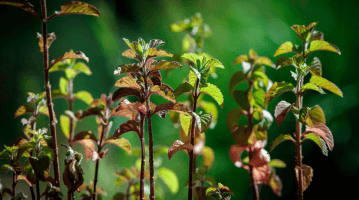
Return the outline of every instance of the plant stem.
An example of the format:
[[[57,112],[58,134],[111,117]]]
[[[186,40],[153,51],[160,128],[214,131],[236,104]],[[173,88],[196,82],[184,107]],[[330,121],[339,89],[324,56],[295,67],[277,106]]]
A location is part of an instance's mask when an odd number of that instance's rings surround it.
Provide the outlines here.
[[[140,132],[141,150],[141,166],[140,189],[140,200],[144,200],[144,183],[145,161],[145,145],[144,128],[145,115],[142,113],[140,113],[141,118],[140,123]]]
[[[13,172],[13,181],[12,186],[13,190],[12,190],[14,197],[16,194],[16,189],[15,189],[17,181],[16,183],[16,181],[17,177],[15,172]]]
[[[130,200],[130,188],[132,185],[132,180],[130,181],[129,182],[126,192],[126,200]]]
[[[47,46],[47,15],[46,0],[41,0],[42,8],[42,33],[44,46],[43,47],[44,53],[43,51],[44,59],[44,78],[46,93],[47,106],[48,108],[50,121],[50,125],[51,135],[53,139],[54,147],[53,145],[54,157],[53,165],[54,167],[54,172],[55,186],[59,187],[60,183],[60,173],[58,155],[57,139],[56,134],[56,119],[55,119],[53,106],[51,94],[51,87],[49,77],[49,68],[48,70],[49,62],[49,54]]]
[[[36,188],[37,196],[37,200],[40,200],[40,190],[39,185],[39,181],[37,178],[36,183]]]
[[[67,100],[69,107],[69,109],[72,113],[73,111],[73,79],[69,79],[68,82],[69,94]],[[69,146],[72,147],[72,143],[74,135],[73,134],[73,120],[70,116],[69,133]]]
[[[68,200],[72,200],[73,198],[73,193],[68,193]]]
[[[302,130],[302,125],[300,121],[298,119],[296,122],[296,161],[298,169],[298,186],[297,190],[298,200],[303,200],[303,179],[302,160],[302,155],[301,142],[300,142]],[[303,83],[304,77],[302,76],[298,78],[297,85],[297,98],[296,105],[299,111],[302,107],[302,96],[301,91],[300,93]]]
[[[97,158],[96,161],[95,175],[94,180],[94,187],[93,196],[93,200],[97,200],[97,190],[96,192],[97,186],[98,177],[99,165],[99,158]],[[98,155],[99,155],[102,149],[102,144],[104,135],[106,132],[107,126],[108,125],[102,124],[102,134],[101,134],[99,143],[98,148]],[[107,124],[108,123],[107,116],[105,116],[103,121]],[[105,113],[108,113],[108,108],[106,108]]]
[[[193,150],[189,152],[190,161],[189,162],[189,179],[188,200],[192,200],[193,194],[193,179],[194,163],[194,154]],[[197,105],[197,101],[199,94],[198,95],[199,81],[201,81],[197,78],[195,86],[195,89],[193,99],[194,99],[192,111],[195,113],[196,111]],[[194,148],[195,130],[196,126],[195,122],[195,118],[196,117],[192,116],[191,125],[191,129],[190,133],[191,139],[191,144]]]
[[[32,200],[35,200],[36,199],[35,196],[34,190],[32,186],[30,186],[30,189]]]
[[[250,181],[251,185],[252,193],[253,200],[259,200],[259,194],[258,185],[255,183],[253,171],[253,166],[251,165],[249,165],[249,169]],[[251,160],[253,156],[254,152],[251,150],[248,152],[249,156],[249,160]]]

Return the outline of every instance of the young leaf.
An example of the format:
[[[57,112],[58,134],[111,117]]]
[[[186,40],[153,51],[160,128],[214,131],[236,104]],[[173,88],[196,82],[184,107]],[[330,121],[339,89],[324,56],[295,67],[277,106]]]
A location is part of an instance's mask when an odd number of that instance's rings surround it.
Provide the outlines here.
[[[84,63],[82,62],[78,62],[71,68],[74,70],[78,72],[81,72],[87,75],[91,75],[92,73],[88,66]]]
[[[339,54],[340,56],[341,54],[341,53],[338,47],[336,47],[336,46],[325,41],[317,40],[313,40],[315,41],[311,41],[310,44],[309,51],[311,52],[321,50],[331,51]]]
[[[269,163],[269,164],[271,167],[280,168],[285,168],[286,166],[285,162],[282,161],[278,159],[272,159]]]
[[[234,65],[236,65],[243,62],[243,61],[248,62],[249,60],[248,56],[246,55],[240,55],[240,56],[236,58],[233,64]]]
[[[218,116],[218,111],[216,105],[215,103],[214,105],[214,103],[201,100],[199,104],[199,107],[203,108],[206,113],[208,113],[212,114],[212,120],[211,124],[209,128],[213,129],[217,122]]]
[[[146,51],[145,56],[148,60],[148,58],[159,57],[173,57],[173,54],[170,53],[164,50],[160,49],[152,48],[150,48]]]
[[[308,133],[313,133],[318,135],[322,138],[323,138],[327,145],[330,151],[332,151],[334,146],[334,141],[333,136],[329,128],[324,124],[320,122],[318,122],[318,123],[311,127],[306,126],[306,131],[302,134],[304,135]]]
[[[195,64],[197,64],[197,60],[199,60],[199,56],[193,53],[186,53],[184,54],[180,57],[185,58],[191,61]],[[199,67],[201,66],[196,66]]]
[[[172,91],[168,88],[164,86],[161,86],[155,85],[150,88],[150,90],[151,92],[157,95],[161,96],[166,99],[170,101],[175,103],[176,101],[175,102],[175,97],[173,93],[173,91]]]
[[[20,106],[15,113],[15,117],[17,117],[27,113],[33,113],[35,109],[31,106],[29,105],[22,105],[24,106]]]
[[[312,182],[313,173],[313,169],[309,166],[303,164],[302,166],[303,174],[303,192],[309,187],[311,180]],[[297,180],[299,183],[299,166],[296,166],[295,169]]]
[[[320,87],[328,90],[342,97],[343,97],[343,94],[341,90],[333,83],[324,78],[317,76],[312,76],[310,79],[310,83],[313,83]]]
[[[110,139],[106,140],[106,144],[105,142],[104,146],[108,144],[113,144],[121,148],[127,152],[127,153],[131,155],[132,154],[131,145],[129,141],[127,139],[123,138],[118,138],[116,139]]]
[[[188,92],[192,92],[194,89],[194,87],[190,84],[187,82],[185,82],[181,84],[174,90],[174,94],[175,98],[176,99],[184,93]]]
[[[231,77],[229,85],[229,93],[231,96],[236,86],[240,84],[241,82],[246,80],[245,74],[241,71],[238,71],[234,73]]]
[[[163,167],[161,167],[158,171],[159,178],[165,183],[170,190],[172,194],[174,194],[178,192],[179,186],[177,175],[171,170]]]
[[[325,118],[325,116],[323,110],[317,105],[313,107],[312,107],[309,112],[306,120],[306,124],[310,127],[311,127],[320,122],[324,124],[326,123]]]
[[[52,43],[56,38],[56,35],[53,33],[55,32],[47,34],[47,48],[51,48],[50,47]],[[40,48],[40,52],[43,52],[43,48],[44,44],[42,35],[39,33],[37,33],[37,37],[39,38],[39,43],[38,43]]]
[[[70,14],[81,14],[97,16],[97,18],[100,14],[100,12],[98,9],[91,5],[90,4],[78,1],[72,1],[68,3],[61,6],[61,11],[56,11],[55,14],[56,15],[58,16]]]
[[[307,27],[300,25],[294,25],[291,27],[297,34],[297,35],[302,41],[307,42],[310,38],[312,32],[314,28],[317,24],[319,22],[312,22],[312,23],[307,26]]]
[[[139,124],[137,121],[133,120],[128,120],[126,121],[120,125],[118,129],[115,132],[113,138],[115,139],[119,137],[123,134],[128,132],[132,131],[136,132],[140,137],[139,126],[138,128]]]
[[[322,74],[322,66],[320,61],[319,58],[315,57],[314,57],[309,69],[310,73],[314,76],[320,76],[321,78]]]
[[[293,52],[300,53],[297,49],[297,48],[292,42],[288,41],[284,43],[276,50],[276,51],[274,55],[274,57],[278,56],[279,55],[288,53]]]
[[[274,139],[270,146],[270,151],[268,152],[271,152],[275,147],[281,143],[286,140],[290,140],[295,143],[295,141],[291,136],[290,134],[283,134],[279,135],[276,139]]]
[[[267,91],[264,103],[265,105],[265,106],[273,99],[283,93],[289,91],[293,91],[293,93],[295,88],[291,83],[287,83],[283,81],[284,82],[275,82],[269,90]]]
[[[241,108],[234,108],[228,113],[227,118],[227,124],[230,132],[232,132],[235,127],[237,127],[239,119],[244,113],[244,110]]]
[[[200,121],[200,126],[198,123],[197,126],[198,126],[201,133],[203,133],[207,130],[211,123],[213,118],[211,113],[206,113],[204,114],[199,115]]]
[[[186,143],[186,144],[179,140],[175,140],[177,141],[173,142],[168,151],[168,157],[170,160],[172,156],[179,151],[185,149],[186,149],[188,153],[189,152],[193,150],[193,146],[189,143]]]
[[[75,94],[75,98],[78,99],[82,100],[84,102],[89,105],[93,100],[93,98],[91,94],[89,92],[85,91],[80,91]]]
[[[61,57],[51,61],[51,64],[49,68],[50,70],[52,66],[61,61],[69,59],[75,59],[77,58],[87,60],[85,61],[89,62],[89,58],[83,53],[80,51],[76,51],[78,52],[67,52],[61,56]]]
[[[317,84],[311,83],[306,83],[306,84],[302,86],[301,91],[302,92],[304,92],[309,89],[317,91],[322,94],[326,94],[323,89],[316,85]]]
[[[138,97],[139,100],[143,99],[141,97],[141,92],[137,89],[131,88],[127,88],[123,87],[118,89],[117,89],[114,93],[112,97],[112,101],[117,101],[124,97],[129,96],[134,96]]]
[[[213,67],[220,68],[224,69],[224,68],[223,64],[218,60],[216,59],[212,59],[210,60],[206,63],[206,67]]]
[[[303,141],[306,139],[309,139],[316,143],[321,149],[323,154],[326,156],[328,156],[328,149],[326,144],[324,140],[319,136],[313,133],[309,133],[305,135]]]
[[[218,87],[212,84],[208,83],[206,85],[201,87],[200,89],[200,93],[205,93],[213,97],[217,102],[220,106],[222,109],[223,107],[223,100],[224,102],[223,96],[221,92],[218,88]]]
[[[278,126],[282,126],[281,125],[287,114],[291,109],[293,106],[293,104],[291,104],[285,101],[280,101],[275,108],[274,116],[276,121],[278,125]]]

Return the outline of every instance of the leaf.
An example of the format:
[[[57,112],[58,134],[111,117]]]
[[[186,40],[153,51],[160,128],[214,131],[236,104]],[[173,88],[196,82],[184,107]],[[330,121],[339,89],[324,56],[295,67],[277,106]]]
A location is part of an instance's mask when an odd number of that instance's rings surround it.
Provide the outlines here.
[[[311,127],[320,122],[324,124],[326,123],[325,118],[325,116],[323,110],[319,107],[321,106],[315,105],[317,106],[312,107],[309,112],[306,120],[306,124],[310,127]]]
[[[66,98],[66,95],[62,94],[60,90],[58,89],[54,89],[56,90],[52,90],[51,93],[52,99],[61,98]]]
[[[87,104],[89,105],[93,100],[93,98],[91,94],[92,93],[90,93],[86,91],[80,91],[75,94],[75,98],[81,100]]]
[[[213,97],[220,106],[222,109],[223,107],[223,100],[224,102],[223,96],[220,90],[217,86],[213,85],[214,84],[207,83],[206,86],[201,87],[200,89],[200,93],[205,93]]]
[[[274,57],[278,56],[279,55],[288,53],[293,52],[301,53],[297,50],[297,48],[292,42],[288,41],[284,43],[276,50],[276,51],[274,55]]]
[[[0,3],[1,4],[9,5],[17,7],[26,10],[24,11],[28,11],[32,13],[34,12],[33,8],[35,7],[26,1],[28,0],[1,0]]]
[[[152,93],[163,97],[164,98],[172,102],[176,102],[175,99],[175,95],[174,97],[173,91],[172,91],[168,88],[164,86],[161,86],[155,85],[151,87],[150,90]]]
[[[220,68],[224,69],[224,67],[222,63],[217,59],[211,59],[206,63],[206,67],[211,67]]]
[[[302,92],[304,92],[309,89],[317,91],[322,94],[326,94],[323,89],[316,85],[317,84],[311,83],[306,83],[306,84],[302,86],[301,91]]]
[[[296,32],[298,37],[304,42],[308,41],[310,38],[312,32],[314,28],[317,24],[319,22],[312,22],[312,23],[307,26],[307,27],[300,25],[293,25],[291,28]]]
[[[260,57],[255,60],[255,64],[261,65],[265,65],[273,68],[277,68],[275,66],[269,58],[262,56]]]
[[[78,133],[74,136],[73,141],[74,142],[79,141],[77,140],[89,139],[93,140],[96,144],[97,143],[97,139],[95,135],[94,135],[92,131],[82,131]]]
[[[271,177],[270,178],[267,182],[266,184],[267,184],[271,187],[273,191],[277,196],[281,197],[281,193],[282,187],[283,189],[282,183],[278,175],[272,173]]]
[[[232,95],[234,90],[236,86],[240,84],[242,82],[246,80],[245,74],[241,71],[238,71],[234,73],[231,77],[229,85],[229,94]]]
[[[299,119],[298,119],[301,123],[305,123],[306,120],[310,109],[309,107],[305,106],[306,107],[302,107],[299,112]]]
[[[85,152],[85,159],[87,160],[91,158],[92,158],[93,153],[95,148],[95,146],[93,142],[93,140],[89,139],[84,139],[80,140],[74,141],[74,143],[81,143],[84,148]]]
[[[56,40],[56,36],[54,32],[52,33],[48,33],[47,36],[47,48],[50,48],[51,45],[54,40]],[[39,38],[39,43],[38,43],[40,48],[40,52],[41,52],[45,51],[43,49],[44,43],[42,35],[39,33],[37,33],[37,38]]]
[[[327,146],[325,142],[320,136],[313,133],[307,133],[309,134],[305,134],[303,141],[306,139],[309,139],[316,143],[321,149],[323,154],[323,155],[328,156],[328,150]]]
[[[241,156],[244,150],[246,150],[247,147],[246,146],[236,145],[231,145],[229,152],[230,156],[231,159],[236,167],[241,168],[243,164],[241,158]]]
[[[327,145],[330,151],[332,151],[334,146],[334,141],[333,136],[329,128],[324,124],[320,122],[318,122],[318,123],[311,127],[306,126],[306,131],[302,134],[304,135],[308,133],[313,133],[323,138]]]
[[[193,53],[186,53],[184,54],[180,57],[187,59],[191,61],[195,64],[197,64],[197,60],[199,60],[199,56]]]
[[[131,63],[133,64],[122,65],[118,66],[114,72],[114,75],[118,75],[127,73],[131,73],[138,72],[141,67],[141,66],[136,63]]]
[[[181,68],[182,66],[181,64],[175,61],[173,61],[171,62],[162,60],[160,61],[154,65],[153,64],[150,69],[151,73],[152,71],[168,69],[177,68]]]
[[[313,83],[317,85],[322,88],[326,89],[342,97],[343,97],[343,94],[341,90],[333,83],[324,78],[317,76],[312,76],[310,79],[310,83]]]
[[[172,102],[167,102],[163,104],[161,104],[155,107],[154,113],[159,113],[157,112],[169,110],[174,111],[178,113],[184,114],[188,115],[192,113],[192,111],[187,107],[183,104],[179,102],[174,103]]]
[[[175,140],[177,141],[173,142],[168,151],[168,155],[169,161],[173,155],[179,151],[185,149],[186,149],[188,153],[189,152],[193,150],[193,146],[189,143],[186,143],[186,144],[179,140]]]
[[[233,64],[234,65],[236,65],[243,62],[243,61],[248,62],[249,60],[248,56],[246,55],[240,55],[240,56],[236,58]]]
[[[70,14],[81,14],[97,16],[97,18],[100,14],[100,12],[98,9],[91,5],[90,4],[78,1],[72,1],[68,3],[61,6],[61,11],[56,11],[55,14],[56,15],[58,16]]]
[[[102,117],[103,115],[101,111],[103,111],[103,108],[99,107],[95,106],[97,107],[91,107],[85,110],[82,115],[81,118],[82,119],[86,117],[94,115]]]
[[[17,109],[15,113],[15,117],[17,117],[27,113],[33,113],[35,110],[32,106],[28,105],[23,105],[21,106]]]
[[[311,180],[312,182],[313,173],[313,169],[309,166],[303,164],[302,166],[303,170],[303,183],[302,181],[303,185],[303,192],[309,187]],[[299,184],[299,166],[296,166],[295,168],[296,176],[298,182]]]
[[[227,124],[230,132],[232,132],[234,128],[236,128],[238,125],[239,118],[244,114],[244,110],[241,108],[234,108],[228,113],[227,118]]]
[[[83,53],[80,51],[76,51],[78,52],[67,52],[61,56],[61,57],[51,61],[51,64],[49,68],[50,70],[52,66],[61,61],[69,59],[74,59],[78,58],[79,59],[83,59],[87,61],[88,62],[89,62],[89,58]]]
[[[70,138],[69,133],[70,122],[70,118],[68,116],[64,115],[60,115],[60,121],[61,129],[67,139],[69,139]]]
[[[272,159],[269,163],[269,164],[271,167],[280,168],[285,168],[286,166],[285,162],[282,161],[278,159]]]
[[[87,75],[91,75],[92,73],[88,66],[84,63],[82,62],[78,62],[71,68],[74,70],[78,72],[81,72]]]
[[[33,187],[33,183],[30,182],[25,175],[17,175],[17,181],[22,180],[26,181],[29,186],[32,187]]]
[[[129,141],[127,139],[123,138],[119,138],[115,139],[110,139],[106,140],[106,142],[104,146],[108,144],[113,144],[119,147],[125,151],[129,154],[131,155],[132,154],[131,145]]]
[[[42,151],[45,152],[46,155],[50,160],[51,163],[54,159],[55,155],[53,149],[49,148],[51,147],[45,146],[43,148],[42,146]]]
[[[120,88],[115,91],[112,97],[112,101],[117,101],[124,97],[129,96],[134,96],[138,97],[139,100],[143,99],[141,97],[141,92],[137,89],[132,88],[128,88],[122,87],[124,88]]]
[[[341,54],[341,53],[338,47],[336,47],[336,46],[325,41],[319,40],[313,40],[315,41],[311,41],[310,44],[309,51],[311,52],[321,50],[331,51],[339,54],[340,56]]]
[[[123,77],[116,82],[114,86],[121,87],[133,88],[136,89],[141,90],[141,86],[137,83],[136,79],[131,75],[130,75]]]
[[[13,171],[11,172],[16,173],[13,167],[8,164],[5,164],[1,166],[1,170],[3,174],[5,174],[9,172],[9,171]]]
[[[61,77],[60,80],[59,84],[60,92],[65,95],[67,96],[68,94],[68,90],[67,92],[68,88],[68,82],[66,78]]]
[[[250,92],[246,91],[239,90],[235,90],[233,94],[235,100],[238,105],[244,110],[248,110],[250,106],[250,101],[252,98],[252,94]]]
[[[207,113],[203,113],[205,114],[201,114],[199,115],[200,121],[200,125],[197,124],[197,125],[199,128],[201,133],[203,133],[207,130],[211,123],[213,118],[212,115],[213,114]]]
[[[173,57],[173,54],[170,53],[164,50],[160,49],[152,48],[150,48],[146,51],[145,56],[147,59],[155,57]]]
[[[160,178],[165,183],[170,190],[172,194],[174,194],[178,192],[179,186],[178,179],[176,175],[172,170],[162,167],[158,170],[159,179]]]
[[[295,143],[295,141],[291,136],[290,134],[283,134],[279,135],[276,139],[275,138],[272,142],[270,146],[270,148],[269,152],[271,152],[275,147],[281,143],[286,140],[289,140]]]
[[[321,78],[322,74],[322,66],[320,61],[319,58],[315,57],[314,57],[309,69],[310,73],[314,76],[320,76]]]
[[[201,154],[203,157],[203,159],[202,166],[207,167],[209,169],[210,169],[214,161],[215,156],[214,153],[213,149],[207,146],[206,146],[202,149]]]
[[[265,105],[265,106],[273,99],[281,94],[285,92],[292,91],[294,92],[295,87],[290,83],[287,83],[283,81],[284,82],[277,82],[273,83],[272,87],[267,91],[264,103]]]
[[[276,63],[276,69],[279,69],[285,66],[292,65],[293,65],[293,60],[292,58],[288,58],[285,56],[283,56],[279,58]]]
[[[46,180],[49,176],[50,158],[46,156],[39,156],[39,158],[33,157],[29,157],[29,158],[31,165],[34,170],[36,175],[41,181],[46,182]]]
[[[281,125],[285,118],[287,114],[291,109],[293,106],[293,104],[291,104],[285,101],[280,101],[277,105],[274,112],[274,116],[276,121],[278,125],[278,126],[282,126]]]
[[[202,100],[199,103],[199,107],[203,108],[206,113],[208,113],[212,114],[212,121],[209,128],[213,129],[217,122],[218,116],[218,111],[216,105],[216,104]]]
[[[174,94],[175,98],[176,99],[184,93],[188,92],[192,92],[194,89],[194,87],[190,84],[187,82],[185,82],[181,84],[174,90]]]
[[[115,139],[121,136],[123,134],[132,131],[136,132],[139,136],[140,137],[139,127],[139,123],[137,121],[133,120],[127,120],[119,126],[119,127],[115,132],[113,138]]]

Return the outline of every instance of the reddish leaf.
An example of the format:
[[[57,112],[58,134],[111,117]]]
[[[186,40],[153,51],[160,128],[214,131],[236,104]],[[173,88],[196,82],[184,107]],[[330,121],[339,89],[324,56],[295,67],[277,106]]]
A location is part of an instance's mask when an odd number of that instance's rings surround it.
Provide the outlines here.
[[[187,151],[188,152],[193,150],[193,146],[189,143],[183,143],[183,142],[179,140],[175,140],[177,141],[173,142],[168,151],[168,157],[170,160],[172,156],[176,153],[181,150],[186,149]]]
[[[241,156],[244,150],[248,150],[250,148],[247,146],[231,145],[229,152],[230,156],[231,159],[236,167],[241,168],[243,165],[241,158]]]
[[[20,106],[15,113],[15,117],[21,116],[22,115],[26,113],[30,113],[34,112],[35,109],[31,106],[29,105],[22,105],[24,106]]]
[[[161,96],[166,99],[172,102],[176,102],[175,99],[175,97],[173,93],[173,90],[170,89],[172,88],[166,87],[163,83],[162,86],[155,85],[150,88],[151,93]]]
[[[274,114],[275,119],[280,127],[287,114],[291,109],[294,105],[295,104],[291,104],[285,101],[280,101],[277,105],[275,109]]]
[[[111,112],[110,116],[122,116],[127,118],[130,119],[138,121],[140,121],[140,112],[138,110],[134,109],[121,109],[117,110],[117,107],[114,107]]]
[[[311,127],[306,126],[306,131],[302,134],[305,135],[306,133],[310,133],[310,132],[318,135],[323,138],[327,145],[330,151],[332,151],[334,146],[334,141],[333,136],[329,128],[324,124],[320,122],[317,123],[317,124]]]
[[[27,0],[1,0],[0,3],[1,4],[9,5],[17,7],[23,9],[32,13],[34,13],[34,9],[33,11],[34,6],[27,2]]]
[[[124,100],[120,102],[118,106],[116,108],[116,112],[123,110],[134,109],[135,109],[145,114],[146,114],[146,108],[144,103],[137,102],[133,103],[130,102],[126,99],[124,99]],[[154,109],[156,108],[151,105],[151,110]]]
[[[81,139],[83,140],[78,140],[73,143],[81,143],[83,145],[85,152],[85,156],[86,160],[90,159],[92,157],[93,151],[95,148],[95,146],[92,140],[90,139]]]
[[[303,171],[302,175],[303,173],[303,192],[309,187],[311,180],[312,182],[313,173],[313,169],[309,166],[303,164],[302,167]],[[299,166],[296,166],[295,169],[297,181],[299,182]]]
[[[91,107],[87,109],[86,109],[81,116],[81,120],[82,119],[86,117],[94,115],[99,116],[101,116],[102,118],[103,114],[102,115],[103,108],[97,107]]]
[[[136,89],[141,90],[141,86],[137,83],[136,79],[130,74],[126,75],[128,76],[123,77],[116,82],[114,86],[121,87],[132,88]]]
[[[158,112],[166,110],[170,110],[174,111],[178,113],[187,114],[187,115],[193,112],[187,107],[183,104],[179,102],[166,102],[168,103],[161,104],[156,106],[154,113],[158,113]]]
[[[114,92],[114,93],[112,97],[112,101],[117,101],[122,98],[128,96],[137,96],[139,100],[143,99],[141,97],[141,93],[138,89],[128,88],[120,88],[118,89]]]
[[[82,2],[78,1],[72,1],[68,3],[61,6],[61,11],[56,11],[55,14],[56,16],[71,14],[81,14],[97,16],[97,18],[100,14],[99,10],[93,6],[87,3]]]
[[[91,132],[93,131],[82,131],[78,133],[74,136],[73,141],[74,142],[79,141],[77,140],[89,139],[93,140],[96,144],[97,140],[96,136]]]
[[[29,181],[25,175],[18,175],[17,177],[17,181],[22,180],[26,181],[29,186],[32,187],[33,187],[33,184]]]
[[[126,121],[120,125],[120,126],[115,132],[113,138],[115,139],[119,137],[123,134],[128,132],[132,131],[136,132],[140,137],[139,128],[139,123],[137,121],[133,120],[128,120]]]
[[[88,57],[86,57],[86,55],[80,51],[76,51],[78,52],[67,52],[61,56],[61,57],[51,61],[51,65],[50,65],[49,69],[55,64],[58,62],[68,59],[74,59],[78,58],[81,59],[85,59],[88,63],[89,61]]]
[[[133,64],[122,65],[118,66],[114,72],[114,75],[118,75],[127,73],[131,73],[134,72],[132,73],[138,72],[141,67],[140,65],[136,63],[131,63]]]
[[[126,50],[126,51],[122,53],[122,56],[129,57],[127,58],[139,59],[137,60],[141,59],[137,56],[135,51],[131,49],[130,49]]]
[[[271,177],[267,180],[266,184],[270,186],[275,194],[280,197],[281,196],[281,192],[282,188],[283,188],[282,183],[279,177],[279,176],[274,173],[272,173]]]
[[[54,40],[56,40],[56,35],[53,33],[55,32],[47,34],[47,48],[50,48],[51,45]],[[39,33],[37,33],[37,37],[39,38],[39,43],[38,43],[40,48],[40,52],[41,52],[45,51],[43,49],[44,43],[42,35]]]

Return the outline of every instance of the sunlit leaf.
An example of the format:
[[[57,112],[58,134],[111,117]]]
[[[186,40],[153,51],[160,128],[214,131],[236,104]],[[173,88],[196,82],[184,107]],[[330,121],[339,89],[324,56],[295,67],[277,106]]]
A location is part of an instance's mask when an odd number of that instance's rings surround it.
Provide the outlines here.
[[[262,56],[260,57],[255,60],[255,64],[261,65],[265,65],[273,68],[276,68],[274,64],[269,58]]]
[[[70,137],[69,132],[70,122],[70,118],[68,116],[64,115],[60,115],[60,121],[61,129],[67,139],[71,138]]]
[[[15,117],[17,117],[27,113],[32,113],[34,112],[34,108],[32,106],[28,105],[23,105],[21,106],[17,109],[15,113]]]
[[[229,93],[231,96],[236,86],[240,84],[241,82],[246,80],[245,74],[241,71],[238,71],[234,73],[231,77],[229,85]]]
[[[171,57],[174,55],[164,50],[160,49],[152,48],[150,48],[146,51],[145,56],[148,60],[148,58],[159,57]]]
[[[320,76],[321,78],[322,74],[322,66],[320,60],[316,57],[314,57],[309,69],[310,73],[314,76]]]
[[[158,172],[159,178],[163,181],[170,190],[172,194],[173,194],[177,193],[179,188],[179,184],[177,176],[172,170],[162,167],[158,170]]]
[[[341,53],[338,47],[325,41],[317,40],[315,40],[310,42],[310,46],[308,50],[311,52],[321,50],[331,51],[339,54],[340,56],[341,54]]]
[[[247,148],[246,146],[235,145],[231,145],[229,152],[230,156],[231,159],[236,167],[241,168],[243,164],[241,158],[241,156],[244,150],[248,149]]]
[[[200,88],[200,93],[205,93],[213,97],[217,102],[220,106],[222,109],[223,107],[223,103],[224,99],[222,94],[220,90],[217,86],[213,85],[214,84],[207,83],[206,85]]]
[[[224,67],[222,63],[217,59],[211,59],[206,63],[206,67],[211,67],[220,68],[224,69]]]
[[[132,131],[136,132],[140,137],[139,127],[139,123],[137,121],[133,120],[128,120],[124,122],[123,122],[115,132],[113,138],[115,139],[119,137],[123,134],[128,132]]]
[[[285,168],[286,166],[285,162],[282,161],[278,159],[272,159],[269,163],[269,164],[271,167],[280,168]]]
[[[206,113],[208,113],[212,114],[212,121],[209,128],[213,129],[215,125],[216,125],[218,117],[218,110],[215,104],[211,102],[207,102],[203,100],[201,100],[199,104],[199,107],[203,108]]]
[[[197,60],[199,60],[199,56],[193,53],[186,53],[181,56],[181,57],[189,60],[196,64],[197,64]]]
[[[315,105],[317,106],[312,107],[309,112],[308,117],[306,120],[306,124],[310,127],[311,127],[320,122],[324,124],[326,123],[325,118],[325,116],[323,110],[319,107],[321,106]]]
[[[181,68],[182,66],[181,64],[175,61],[170,62],[168,61],[162,61],[164,60],[160,61],[154,65],[151,66],[150,71],[160,70],[167,69],[177,68]]]
[[[313,133],[320,136],[322,138],[323,138],[327,145],[330,151],[332,151],[334,146],[334,141],[333,136],[329,128],[324,124],[320,122],[318,122],[318,123],[311,127],[306,126],[306,131],[302,134],[304,135],[307,133]]]
[[[124,77],[123,77],[116,82],[114,86],[121,87],[133,88],[136,89],[141,90],[141,86],[139,85],[134,77],[131,76],[133,75],[129,75]]]
[[[165,86],[161,86],[155,85],[150,88],[150,90],[151,92],[157,95],[161,96],[166,99],[172,102],[176,102],[175,99],[175,95],[174,97],[173,91],[172,91],[166,87]]]
[[[293,52],[295,52],[300,53],[297,48],[292,42],[288,41],[284,43],[276,50],[276,51],[274,55],[274,57],[278,56],[279,55],[288,53]]]
[[[89,159],[92,158],[93,153],[95,149],[95,143],[94,145],[93,140],[89,139],[85,139],[81,140],[78,140],[74,142],[77,143],[81,143],[84,148],[85,152],[85,157],[87,161]]]
[[[87,75],[91,75],[92,73],[90,69],[85,63],[81,62],[77,62],[72,68],[74,70],[78,72],[81,72]]]
[[[200,121],[200,125],[197,124],[197,125],[199,128],[201,133],[205,132],[207,130],[211,123],[213,118],[212,115],[213,114],[207,113],[203,113],[205,114],[201,114],[199,115]]]
[[[189,143],[183,143],[183,142],[179,140],[175,140],[177,141],[173,142],[168,151],[168,157],[170,160],[172,156],[179,151],[185,149],[186,149],[188,153],[189,152],[193,150],[193,146]]]
[[[290,83],[287,83],[283,81],[284,82],[277,82],[273,83],[272,87],[267,91],[264,103],[266,105],[273,99],[281,94],[285,92],[292,91],[294,92],[295,87]]]
[[[270,152],[278,145],[284,141],[289,140],[293,142],[295,142],[293,138],[292,138],[290,134],[283,134],[279,135],[276,139],[275,138],[272,142],[270,146],[270,148],[269,152]]]
[[[106,140],[105,146],[107,144],[113,144],[119,147],[125,151],[129,154],[131,155],[132,154],[131,145],[129,141],[127,139],[123,138],[119,138],[115,139],[110,139]]]
[[[319,22],[312,22],[312,23],[307,26],[308,27],[300,25],[294,25],[290,27],[297,33],[297,35],[301,40],[305,42],[309,40],[312,32],[314,28],[317,24]]]
[[[302,166],[303,174],[302,172],[303,176],[303,182],[302,180],[303,186],[303,192],[308,188],[312,180],[313,174],[313,169],[309,166],[303,164]],[[299,184],[299,166],[296,166],[295,169],[297,180]]]
[[[292,104],[289,103],[285,101],[280,101],[275,108],[274,115],[275,119],[279,126],[281,126],[281,125],[287,114],[291,109],[292,108]]]
[[[56,38],[56,36],[54,32],[52,33],[47,34],[47,48],[51,48],[50,47],[52,43]],[[38,43],[40,48],[40,52],[41,52],[45,51],[43,49],[44,43],[42,35],[39,33],[37,33],[37,37],[39,38],[39,43]]]
[[[203,157],[203,159],[202,166],[207,167],[209,168],[207,169],[210,169],[214,161],[214,152],[212,148],[206,146],[202,149],[201,154]]]
[[[312,76],[310,79],[310,83],[313,83],[320,87],[328,90],[342,97],[343,97],[343,94],[341,90],[333,83],[324,78],[317,76]]]
[[[72,1],[68,3],[61,6],[61,11],[57,11],[56,10],[55,15],[61,16],[59,15],[76,14],[81,14],[97,16],[97,18],[100,14],[100,12],[98,9],[91,5],[87,3],[78,1]]]
[[[2,174],[5,174],[9,172],[10,171],[14,172],[15,174],[15,171],[13,167],[8,164],[5,164],[1,166],[1,170]]]
[[[243,62],[243,61],[248,62],[249,60],[248,56],[246,55],[240,55],[240,56],[236,58],[233,64],[234,65],[236,65]]]
[[[168,103],[161,104],[155,107],[154,113],[157,113],[161,111],[169,110],[174,111],[179,113],[188,115],[189,114],[193,112],[187,107],[183,104],[179,102],[174,103],[172,102],[166,102]]]
[[[83,53],[80,51],[76,51],[78,52],[67,52],[61,56],[61,57],[51,61],[51,64],[49,68],[50,68],[55,64],[61,61],[69,59],[74,59],[78,58],[79,59],[83,59],[87,61],[88,62],[89,62],[89,58]]]
[[[316,143],[321,149],[323,154],[323,155],[328,156],[328,150],[327,146],[325,142],[320,136],[313,133],[307,133],[309,134],[305,134],[304,139],[309,139]]]
[[[303,85],[301,89],[301,92],[303,92],[309,89],[312,90],[314,90],[322,94],[326,94],[323,89],[316,85],[317,84],[311,83],[307,83]]]

